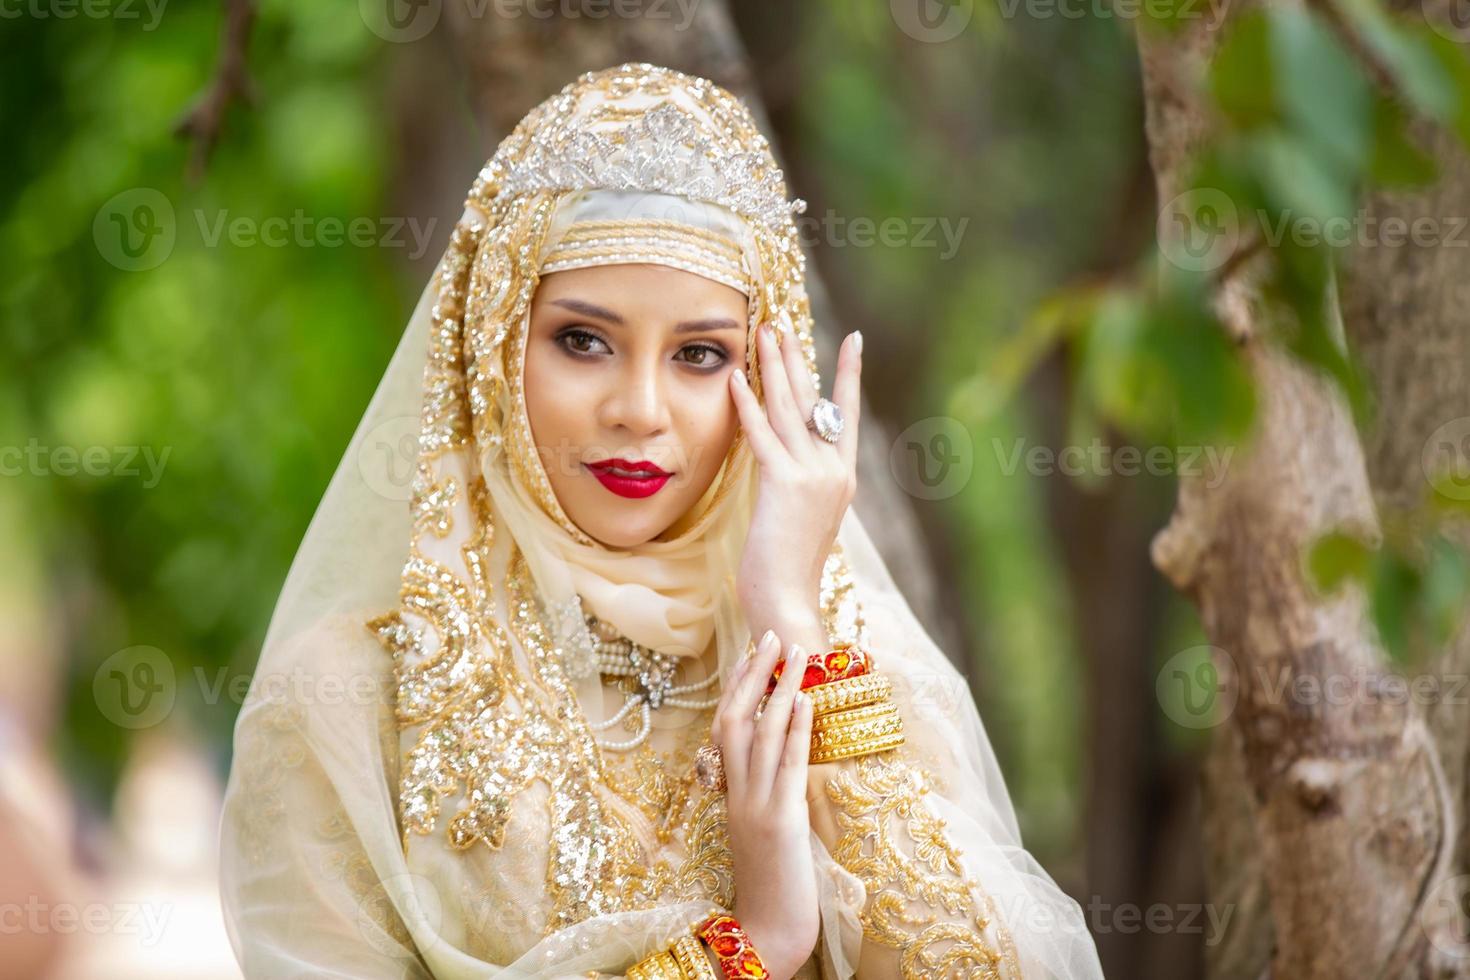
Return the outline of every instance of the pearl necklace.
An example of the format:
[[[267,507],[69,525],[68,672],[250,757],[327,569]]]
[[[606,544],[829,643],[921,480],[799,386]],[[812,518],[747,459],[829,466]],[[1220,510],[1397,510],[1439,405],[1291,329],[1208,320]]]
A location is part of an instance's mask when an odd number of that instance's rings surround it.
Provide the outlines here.
[[[586,619],[599,674],[608,676],[636,678],[640,689],[628,694],[624,704],[615,714],[601,722],[588,724],[593,732],[604,731],[619,723],[637,707],[642,715],[640,731],[630,739],[619,741],[595,739],[599,746],[615,751],[628,751],[643,743],[652,730],[652,711],[668,705],[699,710],[718,704],[719,696],[701,700],[692,700],[678,696],[707,689],[719,679],[716,672],[698,682],[675,686],[673,680],[680,658],[639,645],[622,635],[609,623],[589,614]]]

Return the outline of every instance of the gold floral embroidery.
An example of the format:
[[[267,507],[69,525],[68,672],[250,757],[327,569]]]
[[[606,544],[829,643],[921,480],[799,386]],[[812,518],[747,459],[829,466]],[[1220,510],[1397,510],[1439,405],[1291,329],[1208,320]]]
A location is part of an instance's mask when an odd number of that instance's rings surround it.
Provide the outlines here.
[[[853,764],[840,767],[824,788],[834,806],[840,837],[832,852],[834,860],[864,881],[870,899],[860,915],[865,939],[900,951],[901,978],[963,977],[975,980],[1015,980],[1020,976],[1012,939],[989,900],[963,866],[961,856],[944,831],[945,822],[924,805],[923,796],[931,790],[933,777],[924,767],[907,764],[897,750],[857,757]]]

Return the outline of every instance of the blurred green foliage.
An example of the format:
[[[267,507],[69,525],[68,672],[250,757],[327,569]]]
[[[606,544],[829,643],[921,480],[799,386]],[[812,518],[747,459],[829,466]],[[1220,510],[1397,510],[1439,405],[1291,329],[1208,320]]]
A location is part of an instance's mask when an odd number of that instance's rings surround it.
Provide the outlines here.
[[[128,739],[92,703],[92,674],[111,653],[140,643],[160,648],[173,663],[180,699],[174,722],[204,730],[223,761],[236,708],[219,680],[249,673],[291,555],[392,348],[410,297],[400,279],[403,249],[330,244],[321,221],[383,215],[385,152],[370,73],[380,44],[357,19],[323,4],[262,3],[249,58],[259,103],[232,108],[205,180],[194,187],[183,179],[189,148],[171,129],[210,81],[219,41],[221,7],[214,3],[170,4],[151,31],[146,19],[34,17],[0,30],[9,140],[0,187],[0,309],[5,355],[0,361],[0,407],[4,446],[35,446],[23,475],[0,482],[6,558],[0,590],[41,580],[45,635],[16,638],[18,647],[61,655],[69,693],[57,746],[79,786],[105,805]],[[122,268],[130,225],[113,225],[110,200],[148,190],[154,225],[131,245],[152,248],[147,269]],[[291,219],[299,212],[316,225],[267,241],[215,233],[221,221]],[[104,448],[107,463],[71,475],[63,462],[68,449]],[[148,456],[162,466],[150,479]]]

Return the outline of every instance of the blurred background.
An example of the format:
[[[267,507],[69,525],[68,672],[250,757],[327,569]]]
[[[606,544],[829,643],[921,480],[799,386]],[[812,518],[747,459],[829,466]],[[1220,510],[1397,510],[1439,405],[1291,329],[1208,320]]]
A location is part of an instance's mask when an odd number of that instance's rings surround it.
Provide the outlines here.
[[[866,419],[887,455],[868,460],[857,506],[869,523],[888,522],[919,615],[969,676],[1034,854],[1084,907],[1110,977],[1195,976],[1226,925],[1205,913],[1197,771],[1207,730],[1159,678],[1165,666],[1204,662],[1194,613],[1150,567],[1148,544],[1171,510],[1176,461],[1126,468],[1059,460],[1063,448],[1115,451],[1127,442],[1082,405],[1065,343],[1004,393],[986,385],[1012,340],[1057,291],[1112,277],[1152,246],[1156,206],[1145,138],[1135,25],[1108,5],[1019,3],[701,1],[362,3],[26,0],[0,10],[0,75],[9,144],[0,168],[0,800],[0,977],[236,977],[215,893],[215,833],[233,723],[290,559],[446,240],[471,181],[509,124],[584,69],[644,59],[707,74],[748,98],[768,122],[792,192],[809,203],[803,222],[825,343],[856,327],[866,336]]]

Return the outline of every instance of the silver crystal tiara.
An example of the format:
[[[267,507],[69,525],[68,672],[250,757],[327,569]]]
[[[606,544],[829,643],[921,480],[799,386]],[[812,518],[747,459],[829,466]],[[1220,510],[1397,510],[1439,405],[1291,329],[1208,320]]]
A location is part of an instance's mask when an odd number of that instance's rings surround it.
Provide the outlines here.
[[[771,165],[767,156],[757,151],[731,152],[720,148],[682,108],[667,101],[639,116],[631,125],[602,132],[581,126],[552,127],[550,132],[535,134],[526,153],[511,166],[500,182],[501,188],[515,194],[545,190],[604,189],[669,193],[722,205],[780,234],[793,214],[805,211],[804,200],[785,201],[781,170]]]

